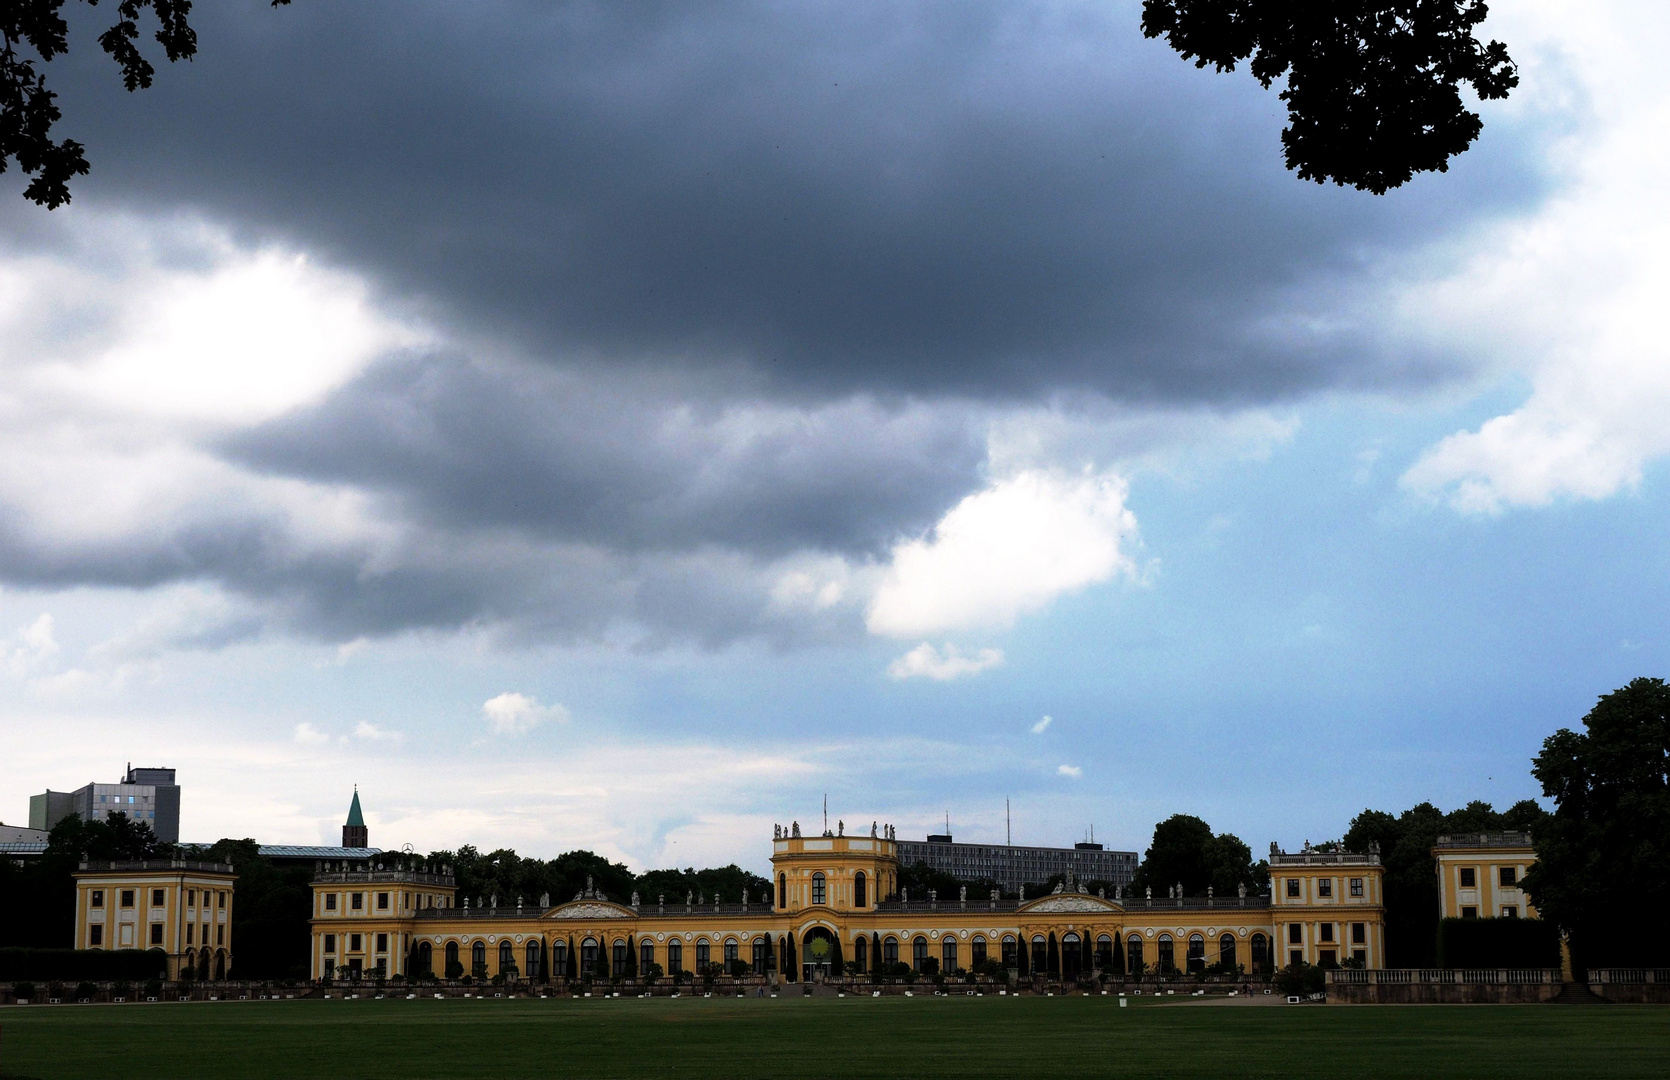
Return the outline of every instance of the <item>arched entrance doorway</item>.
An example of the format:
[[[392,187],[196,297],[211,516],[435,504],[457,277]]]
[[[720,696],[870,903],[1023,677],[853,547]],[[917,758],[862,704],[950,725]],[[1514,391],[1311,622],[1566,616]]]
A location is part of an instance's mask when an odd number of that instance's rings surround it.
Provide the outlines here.
[[[801,937],[802,971],[803,982],[821,982],[831,975],[839,973],[841,960],[839,946],[834,936],[827,928],[816,926],[807,930]]]
[[[1062,978],[1064,982],[1073,982],[1077,980],[1082,970],[1080,937],[1075,933],[1069,932],[1062,937],[1061,952]]]

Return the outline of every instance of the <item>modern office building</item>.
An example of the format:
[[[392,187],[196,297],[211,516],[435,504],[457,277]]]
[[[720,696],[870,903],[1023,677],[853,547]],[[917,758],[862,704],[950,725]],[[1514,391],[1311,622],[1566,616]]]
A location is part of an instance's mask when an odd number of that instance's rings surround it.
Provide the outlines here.
[[[907,867],[919,863],[966,881],[994,880],[1005,892],[1018,892],[1022,885],[1041,885],[1054,876],[1073,875],[1076,880],[1104,882],[1111,886],[1126,886],[1132,882],[1139,860],[1136,852],[1108,851],[1100,843],[1082,842],[1070,848],[1061,848],[1000,844],[955,843],[950,833],[928,835],[925,842],[897,841],[898,862]]]
[[[30,829],[48,831],[67,817],[76,816],[86,821],[102,820],[117,812],[125,813],[131,820],[147,823],[161,841],[177,844],[179,838],[180,792],[173,768],[135,768],[129,765],[123,781],[113,784],[92,783],[70,792],[47,791],[30,799]]]

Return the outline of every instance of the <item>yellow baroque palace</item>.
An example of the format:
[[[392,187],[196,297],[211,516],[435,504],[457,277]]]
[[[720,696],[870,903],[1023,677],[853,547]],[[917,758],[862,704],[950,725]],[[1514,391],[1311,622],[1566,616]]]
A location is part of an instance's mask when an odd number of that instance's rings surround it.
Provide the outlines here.
[[[1372,969],[1384,966],[1382,870],[1377,852],[1271,851],[1271,895],[1183,897],[1179,887],[1166,897],[1091,894],[1071,884],[1038,897],[904,895],[897,890],[899,863],[893,829],[872,827],[870,837],[829,834],[802,837],[797,827],[777,830],[772,857],[774,897],[613,899],[588,889],[567,902],[530,904],[500,896],[487,904],[460,897],[448,867],[432,868],[393,854],[323,864],[313,883],[312,977],[329,978],[343,973],[565,979],[606,970],[619,978],[657,966],[666,974],[706,970],[712,963],[781,981],[820,981],[853,965],[862,973],[900,961],[921,972],[931,957],[943,973],[977,969],[991,959],[1032,976],[1069,980],[1096,970],[1199,970],[1218,963],[1265,971],[1295,961],[1326,964],[1355,960]]]

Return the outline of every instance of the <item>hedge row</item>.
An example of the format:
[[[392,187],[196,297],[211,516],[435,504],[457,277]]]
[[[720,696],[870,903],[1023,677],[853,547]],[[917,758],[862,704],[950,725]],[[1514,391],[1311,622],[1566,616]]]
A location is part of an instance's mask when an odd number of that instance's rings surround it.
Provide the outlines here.
[[[102,950],[9,948],[0,948],[0,981],[45,979],[108,980],[145,980],[166,976],[166,956],[161,950]]]
[[[1556,968],[1561,966],[1560,945],[1557,926],[1543,920],[1524,918],[1492,918],[1472,919],[1446,918],[1440,922],[1437,944],[1437,965],[1442,968]]]

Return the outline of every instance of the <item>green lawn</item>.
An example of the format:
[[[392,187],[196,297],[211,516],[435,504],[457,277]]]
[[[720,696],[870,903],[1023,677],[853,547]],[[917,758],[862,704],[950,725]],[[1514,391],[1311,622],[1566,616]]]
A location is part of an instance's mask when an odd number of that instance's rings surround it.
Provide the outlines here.
[[[248,1078],[342,1076],[360,1079],[603,1077],[705,1078],[894,1077],[917,1078],[1208,1077],[1217,1080],[1245,1077],[1463,1077],[1467,1079],[1670,1077],[1670,1008],[1643,1006],[1231,1006],[1142,1001],[1120,1010],[1116,998],[963,998],[783,999],[305,1001],[28,1007],[0,1009],[0,1077],[51,1080],[126,1077]]]

